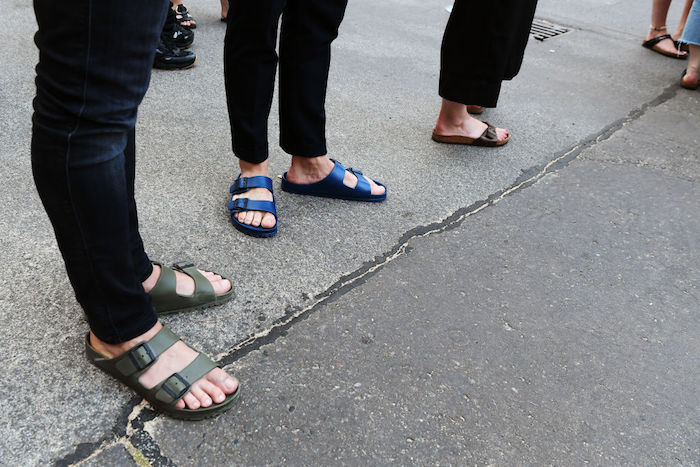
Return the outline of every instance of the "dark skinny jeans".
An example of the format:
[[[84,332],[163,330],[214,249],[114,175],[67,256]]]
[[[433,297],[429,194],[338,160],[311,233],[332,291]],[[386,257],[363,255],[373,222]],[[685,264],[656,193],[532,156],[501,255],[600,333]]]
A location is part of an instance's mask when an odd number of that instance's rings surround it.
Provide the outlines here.
[[[99,339],[111,344],[118,344],[142,334],[155,325],[157,318],[148,295],[140,283],[152,273],[152,267],[140,238],[134,197],[135,127],[138,107],[148,87],[155,51],[168,7],[168,0],[34,0],[34,8],[39,28],[34,40],[40,52],[36,81],[31,149],[33,174],[38,192],[51,221],[76,297],[86,314],[91,329]]]

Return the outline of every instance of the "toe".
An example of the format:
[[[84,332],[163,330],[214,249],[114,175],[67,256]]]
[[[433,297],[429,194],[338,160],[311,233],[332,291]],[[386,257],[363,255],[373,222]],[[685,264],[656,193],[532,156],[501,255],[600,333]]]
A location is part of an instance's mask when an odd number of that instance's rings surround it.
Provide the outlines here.
[[[254,212],[252,211],[247,211],[246,210],[244,219],[243,221],[244,223],[249,225],[252,223],[254,216]]]
[[[367,179],[371,186],[371,194],[376,195],[380,195],[385,193],[386,188],[377,184],[372,180],[365,177]]]
[[[206,375],[207,380],[218,387],[227,394],[231,394],[235,392],[238,387],[238,383],[237,379],[230,376],[221,368],[215,368]]]
[[[262,212],[258,211],[255,211],[253,217],[252,224],[250,225],[257,226],[255,227],[260,226],[262,218],[263,217]]]
[[[264,228],[268,229],[274,227],[276,223],[276,221],[274,215],[270,213],[266,213],[262,218],[261,224],[260,225]]]
[[[220,387],[209,379],[209,374],[197,382],[200,389],[206,393],[211,399],[215,403],[220,403],[224,401],[226,397],[226,395]]]
[[[199,399],[193,395],[194,394],[190,391],[181,399],[183,400],[188,409],[195,410],[199,408],[200,408],[201,404]]]
[[[205,391],[201,388],[199,384],[194,384],[191,389],[192,394],[198,401],[201,407],[208,407],[212,405],[213,401]]]
[[[216,295],[221,295],[231,290],[231,284],[229,280],[226,279],[220,280],[211,283]]]

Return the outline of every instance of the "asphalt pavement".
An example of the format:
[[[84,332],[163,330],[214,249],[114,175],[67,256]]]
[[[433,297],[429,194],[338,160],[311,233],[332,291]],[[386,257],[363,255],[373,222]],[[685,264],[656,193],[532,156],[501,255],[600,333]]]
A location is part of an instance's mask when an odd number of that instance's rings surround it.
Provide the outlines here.
[[[214,355],[243,382],[240,405],[224,416],[198,423],[177,422],[155,414],[132,393],[89,365],[81,354],[85,321],[69,286],[53,234],[32,184],[29,156],[35,25],[30,3],[15,0],[4,9],[9,37],[0,52],[0,158],[3,168],[0,258],[5,268],[0,284],[2,415],[1,464],[173,465],[288,464],[622,465],[700,465],[700,292],[699,94],[677,86],[684,64],[640,48],[650,8],[635,1],[541,1],[536,16],[570,28],[572,32],[541,42],[531,39],[520,76],[505,86],[497,109],[487,111],[484,119],[512,130],[511,143],[499,149],[441,146],[429,140],[438,107],[439,46],[450,2],[427,0],[352,1],[334,48],[327,107],[330,156],[388,184],[390,198],[377,206],[297,197],[278,191],[279,236],[253,240],[232,228],[225,208],[228,186],[236,176],[225,107],[221,57],[224,25],[218,21],[218,2],[203,0],[187,5],[199,22],[196,34],[197,67],[183,72],[156,72],[141,110],[138,129],[137,202],[148,254],[161,261],[190,260],[233,277],[238,298],[225,306],[164,320],[185,340]],[[272,174],[282,174],[289,160],[276,145],[276,110],[270,120]],[[677,19],[680,4],[673,6],[669,24]]]

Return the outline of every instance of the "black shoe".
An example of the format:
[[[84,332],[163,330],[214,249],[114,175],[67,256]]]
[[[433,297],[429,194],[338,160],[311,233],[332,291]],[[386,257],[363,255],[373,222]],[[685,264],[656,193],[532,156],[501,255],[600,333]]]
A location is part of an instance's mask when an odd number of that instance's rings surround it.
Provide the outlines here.
[[[154,61],[154,68],[169,70],[174,70],[187,69],[193,67],[197,59],[196,55],[188,51],[184,51],[165,43],[161,40],[157,46]]]
[[[181,26],[177,20],[177,13],[172,8],[172,2],[169,6],[166,19],[161,35],[161,40],[168,45],[170,45],[181,49],[185,49],[191,46],[194,40],[194,32]]]

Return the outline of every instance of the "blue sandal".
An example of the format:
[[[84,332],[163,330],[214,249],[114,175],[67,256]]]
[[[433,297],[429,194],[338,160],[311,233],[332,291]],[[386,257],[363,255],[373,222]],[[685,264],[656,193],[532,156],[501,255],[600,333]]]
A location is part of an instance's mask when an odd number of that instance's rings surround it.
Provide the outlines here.
[[[281,185],[283,191],[298,194],[355,201],[380,202],[386,199],[387,191],[386,186],[375,180],[373,180],[376,184],[385,188],[385,192],[380,195],[375,195],[371,194],[371,185],[363,176],[361,171],[351,168],[347,170],[356,176],[358,180],[357,185],[353,188],[346,186],[343,182],[346,170],[343,165],[332,159],[335,165],[330,174],[324,179],[318,182],[310,184],[298,184],[291,182],[287,179],[287,173],[283,173]]]
[[[246,198],[239,198],[229,201],[227,208],[230,211],[232,222],[235,228],[245,234],[256,237],[271,237],[277,233],[277,223],[271,228],[265,228],[261,226],[248,225],[237,220],[234,214],[245,211],[260,211],[272,213],[277,221],[277,215],[274,198],[272,182],[270,178],[265,176],[243,177],[239,175],[230,188],[231,195],[243,194],[252,188],[265,188],[273,194],[273,201],[253,200]]]

